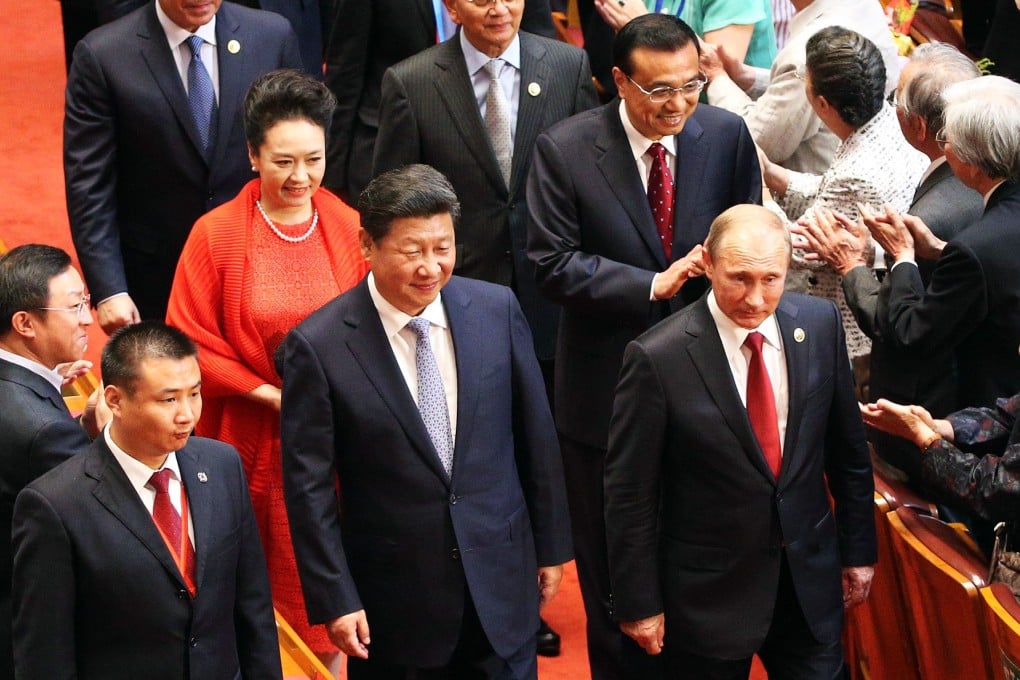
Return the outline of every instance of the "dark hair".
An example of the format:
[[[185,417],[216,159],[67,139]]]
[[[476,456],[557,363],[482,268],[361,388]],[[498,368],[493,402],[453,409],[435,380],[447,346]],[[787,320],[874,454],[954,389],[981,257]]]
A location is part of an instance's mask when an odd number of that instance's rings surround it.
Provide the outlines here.
[[[245,96],[243,123],[247,143],[256,153],[264,142],[267,131],[281,121],[304,119],[323,129],[328,137],[330,123],[337,104],[336,98],[325,84],[299,71],[292,69],[278,69],[262,75],[253,82]]]
[[[868,39],[856,32],[839,26],[830,26],[817,32],[808,40],[806,48],[806,68],[810,78],[811,88],[815,95],[824,97],[835,109],[845,123],[858,129],[880,112],[885,100],[886,69],[878,48]]]
[[[12,316],[19,311],[35,310],[48,304],[50,293],[50,282],[53,278],[62,274],[71,267],[71,258],[65,251],[48,245],[36,244],[27,244],[14,248],[0,258],[0,335],[5,335],[12,329]]]
[[[141,363],[147,359],[156,358],[184,359],[190,357],[197,357],[197,346],[188,336],[178,329],[159,321],[151,320],[120,328],[111,336],[102,353],[101,369],[104,382],[133,393],[138,378]]]
[[[452,185],[444,175],[430,166],[422,164],[413,164],[386,172],[373,179],[360,195],[358,203],[362,226],[375,243],[388,235],[394,219],[410,217],[428,217],[440,214],[450,214],[455,224],[460,216],[460,205]]]
[[[623,26],[617,34],[613,43],[613,64],[626,74],[631,75],[633,71],[631,56],[635,49],[642,48],[662,52],[677,52],[693,42],[699,56],[701,52],[697,36],[688,24],[671,14],[650,13],[636,17]]]

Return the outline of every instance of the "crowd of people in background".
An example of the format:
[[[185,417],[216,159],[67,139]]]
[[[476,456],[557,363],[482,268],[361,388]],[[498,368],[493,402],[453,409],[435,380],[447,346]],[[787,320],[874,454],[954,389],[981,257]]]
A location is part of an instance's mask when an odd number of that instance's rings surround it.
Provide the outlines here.
[[[68,70],[63,135],[67,212],[77,260],[53,245],[23,244],[0,257],[0,678],[280,678],[274,608],[328,668],[352,678],[537,678],[537,655],[559,655],[561,638],[539,616],[576,560],[592,680],[747,677],[756,654],[772,678],[841,678],[844,612],[867,599],[876,561],[873,467],[905,482],[967,528],[990,555],[997,522],[1020,541],[1020,52],[1009,37],[1020,24],[1020,2],[956,2],[964,30],[901,55],[880,0],[576,0],[584,49],[557,38],[557,0],[61,0]],[[83,357],[94,321],[110,336],[101,356],[101,386],[72,418],[60,390],[93,367]],[[942,2],[920,2],[926,21],[949,23]]]

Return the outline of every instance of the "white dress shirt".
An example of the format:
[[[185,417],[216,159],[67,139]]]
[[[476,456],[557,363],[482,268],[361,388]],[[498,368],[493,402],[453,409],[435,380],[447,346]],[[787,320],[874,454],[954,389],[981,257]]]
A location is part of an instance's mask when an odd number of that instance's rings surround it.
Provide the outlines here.
[[[646,137],[637,130],[631,122],[625,107],[625,103],[622,99],[619,105],[619,114],[629,143],[644,190],[647,194],[648,179],[652,165],[652,158],[648,153],[649,147],[657,141],[665,147],[668,165],[675,184],[677,163],[676,154],[676,140],[674,135],[665,136],[659,140],[653,140]]]
[[[505,62],[498,81],[509,104],[511,144],[516,141],[516,125],[519,112],[521,55],[519,35],[515,35],[514,39],[504,52],[497,57]],[[484,67],[492,58],[476,49],[466,37],[464,31],[460,31],[460,42],[466,65],[482,120],[484,121],[487,109],[486,101],[491,80],[489,73]]]
[[[748,329],[738,326],[722,312],[714,296],[714,292],[710,292],[707,301],[709,309],[717,328],[731,373],[742,403],[746,406],[747,381],[751,356],[751,350],[743,346],[748,335],[754,331],[760,332],[765,338],[762,348],[763,360],[771,382],[775,402],[781,451],[785,446],[785,438],[789,408],[789,384],[788,371],[783,350],[782,338],[774,315],[770,315],[757,329]]]
[[[378,313],[395,358],[411,397],[418,403],[416,355],[417,335],[405,326],[413,317],[397,309],[378,292],[373,275],[370,271],[367,283],[371,298]],[[449,416],[452,441],[456,443],[458,397],[457,386],[457,370],[452,336],[440,294],[435,301],[425,308],[419,316],[430,321],[429,341],[438,366],[444,389]]]
[[[14,364],[22,367],[38,375],[54,386],[58,393],[61,393],[63,382],[63,377],[54,370],[46,367],[33,360],[27,358],[0,348],[0,358]]]
[[[179,74],[182,80],[186,92],[188,92],[188,69],[192,57],[190,48],[184,43],[192,34],[172,21],[157,1],[156,10],[159,21],[164,31]],[[217,103],[219,102],[219,94],[220,90],[218,74],[218,60],[216,48],[217,42],[215,28],[217,19],[215,15],[208,23],[199,27],[194,34],[200,37],[204,40],[201,50],[201,59],[207,70],[212,82]]]
[[[123,470],[134,490],[150,515],[153,511],[156,492],[148,483],[153,474],[158,471],[151,468],[127,453],[114,441],[109,424],[104,430],[103,436],[115,459]],[[172,474],[168,484],[168,494],[172,504],[179,516],[182,510],[181,496],[183,492],[183,486],[181,482],[181,474],[175,452],[169,452],[164,464],[160,469],[169,469]],[[188,516],[188,529],[189,537],[193,547],[195,546],[194,531],[192,516],[189,511]]]

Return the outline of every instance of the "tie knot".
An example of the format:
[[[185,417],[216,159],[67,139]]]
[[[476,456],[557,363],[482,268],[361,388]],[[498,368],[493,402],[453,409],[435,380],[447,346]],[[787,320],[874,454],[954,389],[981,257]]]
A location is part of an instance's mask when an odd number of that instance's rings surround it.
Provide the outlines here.
[[[159,493],[167,493],[169,481],[172,475],[172,471],[168,468],[164,468],[152,474],[148,483]]]
[[[421,317],[414,317],[407,323],[407,327],[411,329],[418,337],[420,339],[427,339],[430,326],[429,320]]]
[[[497,79],[500,77],[504,64],[504,60],[500,59],[492,59],[485,64],[484,67],[492,79]]]
[[[192,58],[201,61],[200,50],[205,41],[200,36],[192,35],[186,39],[192,54]]]
[[[666,157],[666,148],[660,142],[653,142],[648,148],[646,153],[654,159],[664,163]]]
[[[750,349],[754,353],[760,354],[761,353],[764,340],[764,335],[756,331],[752,331],[747,336],[743,345]]]

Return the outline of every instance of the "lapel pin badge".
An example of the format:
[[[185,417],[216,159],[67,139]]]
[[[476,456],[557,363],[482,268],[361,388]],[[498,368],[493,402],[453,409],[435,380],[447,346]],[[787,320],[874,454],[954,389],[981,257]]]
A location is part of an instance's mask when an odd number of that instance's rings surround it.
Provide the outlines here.
[[[205,483],[209,480],[205,472],[197,472],[197,477],[200,482]]]
[[[798,327],[794,330],[793,337],[796,342],[800,343],[804,341],[806,336],[804,329]]]
[[[527,89],[529,95],[533,97],[538,97],[541,93],[541,87],[539,83],[535,82],[530,82]]]
[[[241,47],[240,42],[236,40],[230,40],[227,44],[227,49],[229,53],[234,54],[239,54]]]

